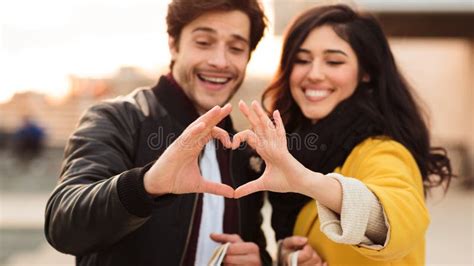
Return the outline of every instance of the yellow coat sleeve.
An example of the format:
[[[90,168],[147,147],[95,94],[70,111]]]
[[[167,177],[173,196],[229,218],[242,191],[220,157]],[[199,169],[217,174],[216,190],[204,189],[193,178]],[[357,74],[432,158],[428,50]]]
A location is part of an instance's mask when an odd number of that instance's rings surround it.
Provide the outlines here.
[[[353,246],[361,255],[377,261],[394,261],[402,259],[419,248],[423,244],[426,231],[429,224],[429,215],[425,204],[422,179],[419,169],[411,153],[402,145],[395,141],[384,139],[369,139],[354,149],[340,170],[342,175],[359,179],[375,194],[384,209],[389,227],[389,231],[385,247],[379,251],[358,246]]]

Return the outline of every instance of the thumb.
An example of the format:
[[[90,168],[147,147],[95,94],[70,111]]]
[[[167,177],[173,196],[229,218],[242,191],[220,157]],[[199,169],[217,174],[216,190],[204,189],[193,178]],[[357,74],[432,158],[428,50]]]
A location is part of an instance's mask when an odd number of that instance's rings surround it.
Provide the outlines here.
[[[239,235],[235,234],[216,233],[211,233],[210,236],[211,239],[216,242],[223,243],[232,243],[243,242]]]
[[[211,182],[206,180],[204,180],[202,184],[202,190],[197,192],[208,193],[223,196],[229,198],[233,198],[234,196],[234,192],[233,188],[228,185],[220,183]]]
[[[284,239],[282,244],[283,246],[284,247],[288,249],[297,249],[301,248],[305,245],[306,245],[308,240],[306,237],[298,236],[291,236]]]
[[[257,179],[249,182],[237,188],[234,193],[234,198],[236,198],[237,199],[248,195],[259,191],[265,190],[264,185],[261,179]]]

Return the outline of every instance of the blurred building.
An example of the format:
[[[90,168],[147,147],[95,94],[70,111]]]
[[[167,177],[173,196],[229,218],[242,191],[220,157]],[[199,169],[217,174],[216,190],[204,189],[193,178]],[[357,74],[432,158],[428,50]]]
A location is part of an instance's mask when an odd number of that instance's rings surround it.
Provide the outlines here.
[[[75,128],[80,117],[85,110],[93,104],[99,101],[107,98],[111,98],[131,92],[134,88],[152,85],[155,80],[150,78],[138,69],[130,67],[125,67],[120,69],[111,77],[100,78],[80,77],[72,75],[69,78],[69,93],[65,98],[58,102],[49,100],[45,95],[32,92],[18,93],[7,103],[0,105],[0,129],[6,132],[12,132],[22,124],[22,117],[27,115],[40,125],[46,130],[47,138],[47,143],[49,146],[60,147],[64,146],[69,136]]]

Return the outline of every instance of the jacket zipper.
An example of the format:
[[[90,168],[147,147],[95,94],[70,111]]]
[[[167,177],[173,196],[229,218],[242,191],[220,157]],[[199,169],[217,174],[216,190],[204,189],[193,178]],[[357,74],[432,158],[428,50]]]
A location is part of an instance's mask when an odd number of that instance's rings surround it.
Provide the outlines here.
[[[183,266],[184,261],[187,251],[190,239],[193,226],[194,222],[195,215],[198,199],[198,194],[196,193],[195,195],[194,202],[191,219],[190,224],[188,228],[188,231],[184,249],[183,252],[179,265]]]
[[[241,219],[241,212],[240,199],[237,199],[238,220],[238,232],[239,236],[242,236]],[[230,160],[229,165],[230,175],[233,187],[235,188],[235,180],[234,180],[232,164],[233,160],[233,150],[230,150]]]

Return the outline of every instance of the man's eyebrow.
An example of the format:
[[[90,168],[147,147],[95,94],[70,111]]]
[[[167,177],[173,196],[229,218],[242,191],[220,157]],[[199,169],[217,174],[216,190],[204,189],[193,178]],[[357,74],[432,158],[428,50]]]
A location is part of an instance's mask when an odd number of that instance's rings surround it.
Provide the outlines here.
[[[198,27],[194,29],[193,28],[192,32],[202,31],[211,33],[215,33],[213,34],[217,33],[214,29],[207,27]]]
[[[202,31],[213,34],[217,34],[217,31],[209,27],[198,27],[194,29],[193,28],[192,33]],[[249,42],[246,38],[238,34],[231,34],[232,37],[239,40],[244,42],[248,44]]]

